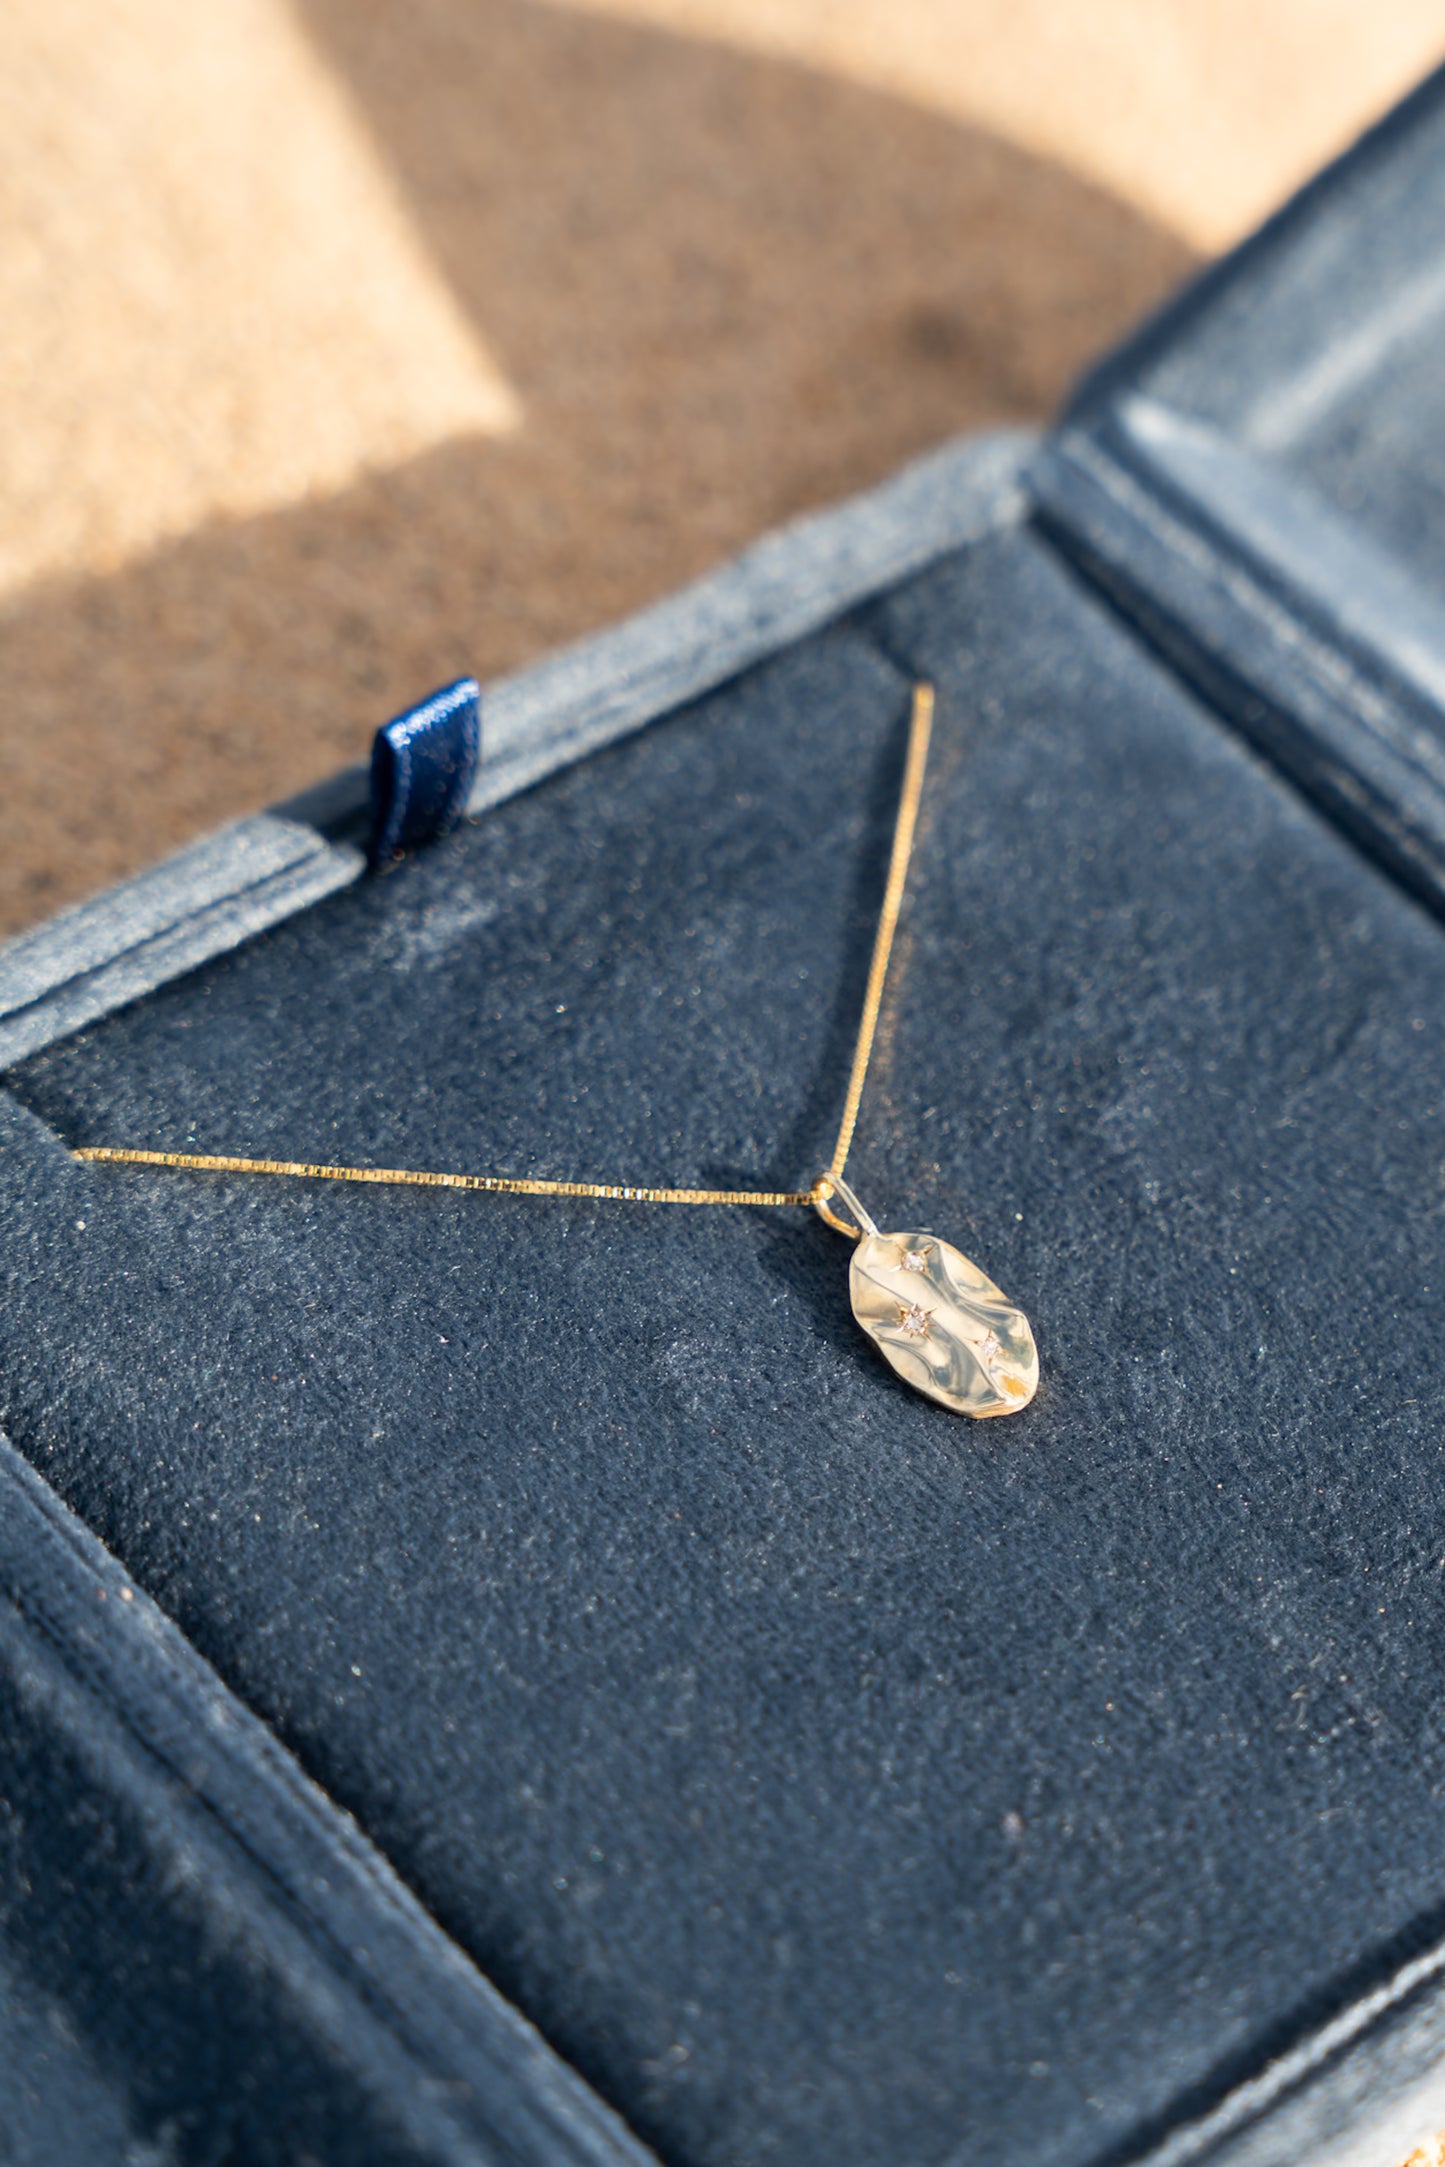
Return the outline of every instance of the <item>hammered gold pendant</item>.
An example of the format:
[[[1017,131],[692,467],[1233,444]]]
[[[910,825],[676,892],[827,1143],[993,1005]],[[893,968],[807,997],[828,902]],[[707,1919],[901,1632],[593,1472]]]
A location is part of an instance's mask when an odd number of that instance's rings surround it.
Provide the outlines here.
[[[858,1222],[858,1236],[850,1270],[850,1292],[855,1318],[897,1374],[910,1386],[954,1411],[982,1419],[1022,1410],[1034,1396],[1040,1376],[1037,1351],[1028,1318],[961,1252],[931,1233],[880,1232],[844,1181],[830,1176],[830,1190],[841,1197]],[[814,1196],[822,1216],[844,1232],[854,1231],[827,1209],[826,1196]]]

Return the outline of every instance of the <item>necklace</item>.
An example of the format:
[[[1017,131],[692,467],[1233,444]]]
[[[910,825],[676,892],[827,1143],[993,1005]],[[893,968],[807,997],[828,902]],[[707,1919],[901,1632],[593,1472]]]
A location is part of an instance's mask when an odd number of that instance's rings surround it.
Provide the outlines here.
[[[855,1319],[900,1378],[928,1397],[957,1412],[983,1418],[1018,1411],[1031,1401],[1038,1384],[1038,1357],[1028,1320],[986,1275],[957,1249],[928,1231],[881,1232],[845,1178],[875,1038],[905,888],[926,771],[934,708],[933,687],[921,683],[914,688],[908,749],[887,878],[840,1127],[829,1167],[804,1191],[720,1190],[375,1168],[98,1146],[79,1147],[78,1160],[178,1169],[449,1188],[504,1194],[698,1206],[812,1207],[829,1226],[854,1242],[849,1292]]]

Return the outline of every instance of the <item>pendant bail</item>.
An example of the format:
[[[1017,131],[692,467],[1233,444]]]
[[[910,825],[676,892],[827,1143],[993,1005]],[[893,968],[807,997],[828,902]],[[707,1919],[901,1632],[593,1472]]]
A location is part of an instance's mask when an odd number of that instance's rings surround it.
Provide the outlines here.
[[[819,1216],[831,1227],[855,1242],[864,1235],[877,1236],[879,1229],[851,1187],[841,1175],[829,1172],[819,1176],[813,1185],[810,1194],[813,1205]],[[838,1196],[857,1224],[849,1224],[830,1208],[829,1199]]]

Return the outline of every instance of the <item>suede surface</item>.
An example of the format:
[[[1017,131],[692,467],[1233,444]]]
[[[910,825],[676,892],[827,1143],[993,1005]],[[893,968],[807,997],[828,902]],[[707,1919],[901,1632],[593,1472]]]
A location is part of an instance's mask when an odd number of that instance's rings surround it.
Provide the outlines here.
[[[11,1077],[0,1154],[0,1365],[9,1435],[384,1850],[449,1931],[672,2166],[1063,2166],[1126,2148],[1185,2095],[1200,2101],[1369,1981],[1445,1901],[1441,1379],[1437,1348],[1445,943],[1434,925],[1230,737],[1026,531],[967,550],[860,616],[29,1064]],[[846,1244],[806,1214],[560,1203],[80,1167],[63,1144],[112,1143],[630,1181],[805,1184],[830,1150],[883,875],[913,672],[940,686],[937,744],[892,989],[849,1175],[883,1226],[937,1228],[1032,1315],[1045,1382],[1025,1416],[975,1427],[909,1394],[849,1317]]]

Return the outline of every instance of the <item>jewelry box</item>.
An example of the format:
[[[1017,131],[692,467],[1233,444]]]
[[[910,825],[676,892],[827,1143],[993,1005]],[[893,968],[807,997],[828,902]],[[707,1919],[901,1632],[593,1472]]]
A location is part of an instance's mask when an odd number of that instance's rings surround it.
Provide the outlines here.
[[[0,949],[0,1594],[0,2143],[18,2157],[564,2163],[1241,2167],[1390,2161],[1445,2124],[1440,1978],[1445,1967],[1445,592],[1445,78],[1438,77],[1091,376],[1052,432],[954,445],[861,500],[777,535],[698,587],[482,696],[482,749],[465,824],[368,874],[369,778],[357,770]],[[898,954],[850,1169],[956,1239],[1029,1308],[1042,1380],[1025,1413],[975,1427],[909,1392],[857,1337],[830,1234],[814,1219],[83,1165],[88,1143],[555,1176],[621,1164],[708,1186],[794,1187],[826,1162],[885,870],[912,683],[935,685],[939,712]]]

